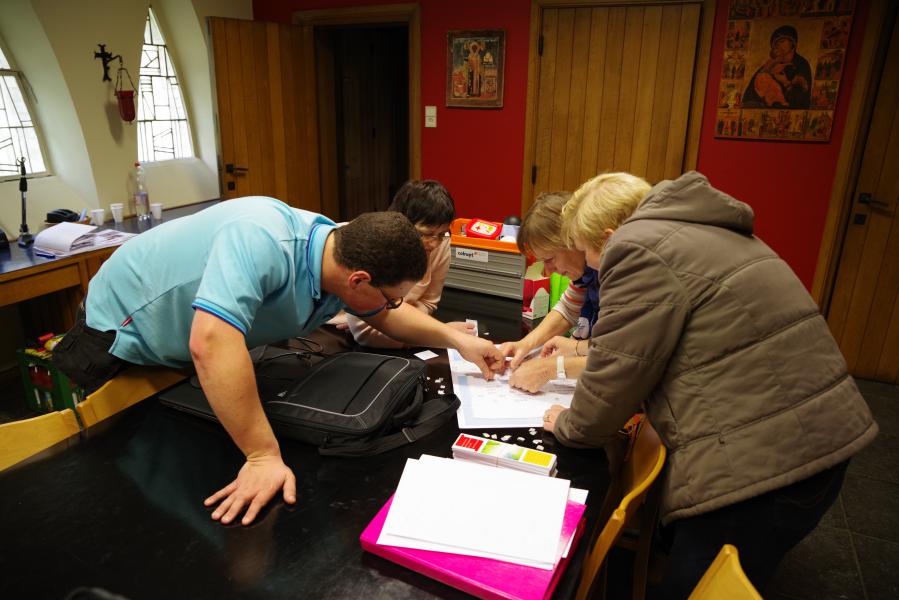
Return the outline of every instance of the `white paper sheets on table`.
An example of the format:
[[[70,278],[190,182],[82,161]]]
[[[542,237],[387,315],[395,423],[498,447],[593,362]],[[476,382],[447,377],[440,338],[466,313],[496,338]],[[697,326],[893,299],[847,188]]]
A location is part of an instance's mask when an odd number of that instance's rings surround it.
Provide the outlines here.
[[[569,540],[560,540],[562,525],[569,494],[569,482],[563,479],[540,477],[525,473],[423,455],[421,460],[408,459],[378,542],[388,545],[486,557],[550,570],[567,549]]]
[[[544,413],[550,406],[557,404],[569,407],[576,383],[574,379],[554,380],[547,383],[540,392],[533,394],[512,388],[508,384],[509,372],[490,381],[484,379],[479,368],[466,360],[454,349],[448,349],[448,355],[454,391],[461,402],[457,415],[460,429],[479,429],[523,427],[542,427]]]

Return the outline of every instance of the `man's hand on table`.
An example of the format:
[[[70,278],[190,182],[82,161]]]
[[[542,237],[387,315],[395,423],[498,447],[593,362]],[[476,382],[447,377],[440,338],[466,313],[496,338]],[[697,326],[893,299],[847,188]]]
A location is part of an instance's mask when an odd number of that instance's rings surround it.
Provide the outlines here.
[[[284,501],[290,504],[296,503],[296,478],[292,471],[287,467],[279,454],[249,456],[234,481],[205,500],[204,504],[208,507],[221,501],[212,514],[212,518],[228,525],[247,508],[241,521],[242,525],[250,525],[260,511],[274,496],[279,490],[283,490]]]
[[[465,334],[459,334],[456,339],[455,346],[463,358],[477,365],[487,380],[492,380],[496,374],[505,371],[505,357],[493,343],[485,339]]]

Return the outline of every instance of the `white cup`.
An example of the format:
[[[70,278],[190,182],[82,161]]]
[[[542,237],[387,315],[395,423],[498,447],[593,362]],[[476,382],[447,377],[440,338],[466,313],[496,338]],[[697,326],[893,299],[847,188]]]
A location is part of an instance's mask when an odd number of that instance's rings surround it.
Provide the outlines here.
[[[93,209],[90,211],[91,219],[91,224],[98,226],[103,225],[105,218],[105,208],[99,208],[97,209]]]
[[[150,209],[153,219],[158,220],[162,220],[162,215],[163,203],[150,203]]]
[[[110,209],[115,223],[122,223],[124,216],[124,207],[123,203],[110,203]]]

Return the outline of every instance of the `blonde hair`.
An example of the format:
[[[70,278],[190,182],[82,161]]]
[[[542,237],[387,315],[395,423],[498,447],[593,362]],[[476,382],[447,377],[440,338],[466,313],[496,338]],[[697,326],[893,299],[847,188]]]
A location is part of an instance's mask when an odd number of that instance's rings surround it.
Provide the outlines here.
[[[566,246],[574,247],[577,240],[598,246],[605,236],[605,229],[616,229],[634,212],[651,188],[650,184],[644,179],[625,172],[602,173],[589,180],[577,189],[562,210],[561,239]]]
[[[562,209],[572,196],[571,192],[546,192],[539,195],[525,217],[520,227],[517,238],[517,244],[522,253],[528,253],[533,254],[535,248],[546,250],[555,250],[567,247],[561,236],[561,219]]]

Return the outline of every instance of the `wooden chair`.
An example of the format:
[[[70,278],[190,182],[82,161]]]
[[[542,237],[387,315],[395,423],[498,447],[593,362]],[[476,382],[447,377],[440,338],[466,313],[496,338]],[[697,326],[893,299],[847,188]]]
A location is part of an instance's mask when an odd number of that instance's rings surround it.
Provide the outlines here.
[[[725,544],[689,597],[689,600],[762,600],[762,596],[757,591],[743,571],[739,561],[737,548],[729,544]]]
[[[645,418],[641,423],[629,455],[623,463],[615,484],[623,496],[606,523],[584,561],[579,585],[576,596],[578,600],[583,600],[589,596],[598,582],[597,576],[611,548],[620,540],[625,527],[640,525],[639,539],[636,544],[634,598],[641,598],[645,595],[646,575],[650,544],[658,507],[657,502],[658,494],[652,494],[652,502],[647,501],[647,495],[663,468],[666,456],[666,450],[655,431]],[[637,513],[646,500],[641,520],[636,518]]]
[[[76,406],[83,427],[89,427],[185,379],[189,376],[189,371],[151,367],[134,366],[128,369],[106,383]]]
[[[55,445],[67,441],[76,441],[80,430],[75,414],[70,408],[23,420],[0,424],[0,471]]]

